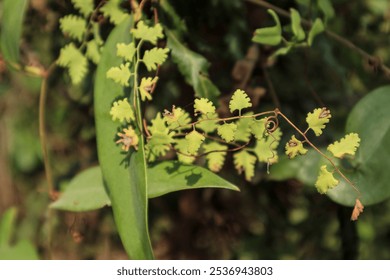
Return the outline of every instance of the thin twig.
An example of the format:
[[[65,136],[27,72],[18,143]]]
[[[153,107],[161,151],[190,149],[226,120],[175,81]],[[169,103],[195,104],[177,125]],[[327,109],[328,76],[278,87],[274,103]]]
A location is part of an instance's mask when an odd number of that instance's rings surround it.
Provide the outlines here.
[[[40,141],[43,157],[45,172],[46,179],[48,184],[48,191],[51,198],[55,198],[55,189],[52,175],[52,171],[48,154],[47,140],[46,127],[46,120],[45,116],[46,104],[47,95],[48,91],[47,86],[48,80],[51,74],[54,70],[56,66],[56,61],[50,65],[43,78],[41,85],[39,103],[39,131]]]
[[[379,58],[372,55],[360,48],[350,41],[331,31],[325,30],[325,34],[332,39],[338,42],[348,48],[356,52],[365,59],[376,66],[381,69],[387,79],[390,79],[390,68],[383,63]],[[244,0],[246,1],[259,6],[270,9],[274,10],[277,14],[284,17],[291,18],[291,16],[289,12],[274,5],[262,0]],[[311,28],[312,24],[311,22],[305,19],[301,19],[301,23],[306,27]]]

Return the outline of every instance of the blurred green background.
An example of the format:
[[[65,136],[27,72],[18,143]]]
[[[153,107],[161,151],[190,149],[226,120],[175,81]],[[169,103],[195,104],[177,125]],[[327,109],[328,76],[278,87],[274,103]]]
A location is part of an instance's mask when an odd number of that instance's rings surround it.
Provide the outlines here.
[[[390,259],[390,200],[366,207],[358,222],[349,222],[352,209],[334,203],[326,196],[318,194],[313,186],[306,186],[296,179],[278,182],[267,179],[266,166],[258,166],[255,178],[251,184],[235,173],[231,157],[221,172],[221,176],[240,186],[241,193],[210,189],[182,191],[150,200],[149,219],[151,236],[156,258],[161,259]],[[10,258],[9,247],[17,247],[22,258],[59,259],[120,259],[127,258],[115,228],[110,207],[84,214],[50,210],[38,131],[38,109],[40,80],[13,70],[5,63],[0,54],[0,213],[3,217],[0,228],[0,258]],[[298,124],[303,126],[307,112],[324,104],[332,110],[332,121],[318,145],[325,146],[343,135],[346,119],[353,106],[371,90],[390,83],[384,76],[357,54],[320,35],[312,48],[299,49],[272,62],[266,62],[272,48],[257,46],[258,60],[245,86],[252,95],[257,112],[275,108],[275,99],[271,93],[273,87],[284,113]],[[224,109],[224,101],[241,82],[238,67],[253,46],[250,40],[254,29],[272,24],[265,9],[245,1],[209,0],[169,1],[186,24],[189,31],[185,41],[191,49],[204,55],[210,62],[210,78],[221,90],[220,111]],[[56,185],[60,191],[80,170],[98,164],[97,158],[93,110],[93,70],[81,86],[71,86],[69,76],[58,67],[50,80],[47,104],[47,130],[49,147]],[[336,15],[328,20],[328,28],[390,65],[390,2],[386,0],[363,0],[359,1],[333,0],[333,5]],[[25,18],[21,48],[22,60],[29,65],[48,65],[58,57],[59,50],[67,41],[59,30],[57,19],[74,11],[70,1],[52,0],[31,0]],[[187,108],[193,106],[194,90],[187,85],[174,64],[168,61],[160,71],[160,82],[153,102],[146,111],[147,116],[154,117],[156,112],[171,108],[173,104]],[[272,3],[284,9],[296,7],[306,19],[321,13],[309,1],[277,0]],[[290,135],[291,130],[287,126],[281,127],[285,135]],[[169,23],[169,19],[160,14],[161,20]],[[107,24],[105,37],[112,27]],[[0,1],[0,16],[4,16]],[[389,161],[382,166],[389,168]]]

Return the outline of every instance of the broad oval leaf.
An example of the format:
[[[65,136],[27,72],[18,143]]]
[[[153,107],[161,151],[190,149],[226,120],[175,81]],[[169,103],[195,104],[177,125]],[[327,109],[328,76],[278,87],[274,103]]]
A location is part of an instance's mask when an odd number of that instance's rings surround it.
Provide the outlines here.
[[[26,0],[4,0],[2,4],[2,14],[1,29],[0,48],[3,56],[6,61],[12,65],[16,66],[19,61],[19,45],[21,37],[22,31],[22,27],[25,13],[28,1]]]
[[[111,33],[107,41],[100,60],[97,70],[94,88],[95,88],[94,99],[95,116],[97,135],[98,156],[104,180],[107,187],[112,204],[115,222],[124,247],[130,258],[135,259],[153,259],[153,254],[148,234],[147,211],[146,174],[143,155],[143,141],[139,143],[139,152],[132,153],[128,162],[129,167],[124,164],[124,156],[115,145],[114,138],[117,131],[117,123],[113,122],[109,113],[112,103],[120,96],[124,97],[122,87],[114,82],[106,78],[106,73],[111,67],[119,65],[122,59],[116,56],[116,45],[119,43],[130,43],[131,40],[129,31],[133,25],[133,19],[130,17],[119,24]]]
[[[167,161],[156,164],[147,169],[148,185],[148,198],[154,198],[173,192],[182,190],[204,188],[222,188],[236,191],[240,191],[239,188],[212,172],[200,166],[185,164],[178,161]],[[104,196],[105,203],[104,205],[95,203],[95,208],[87,209],[90,210],[98,209],[106,205],[111,205],[110,199],[102,183],[99,185],[95,185],[93,195],[98,194],[102,199]],[[85,179],[94,175],[101,178],[101,170],[99,166],[96,166],[85,171],[79,175]],[[72,194],[76,195],[78,201],[85,201],[87,192],[89,193],[89,198],[91,198],[91,194],[87,191],[72,192]],[[54,205],[64,197],[62,196],[59,200],[52,204],[50,208],[73,211],[70,206],[65,209]],[[67,200],[67,205],[73,201],[74,200]],[[87,185],[82,183],[81,187],[83,188]],[[82,174],[87,172],[90,174]],[[96,181],[96,179],[91,179]]]
[[[240,191],[237,187],[219,176],[208,170],[199,166],[184,164],[177,161],[167,161],[158,164],[148,169],[148,194],[149,198],[158,197],[171,192],[190,189],[201,188],[222,188],[231,190]]]
[[[89,168],[76,175],[70,182],[58,200],[51,204],[50,208],[77,212],[94,210],[102,208],[102,207],[112,205],[104,187],[101,170],[99,166]]]
[[[361,141],[355,157],[351,162],[353,168],[353,172],[346,172],[345,174],[359,189],[361,193],[361,201],[365,206],[381,202],[390,197],[390,171],[390,163],[389,159],[390,155],[390,111],[388,107],[390,103],[390,86],[386,86],[374,90],[365,97],[354,107],[347,120],[346,129],[347,133],[353,132],[359,134]],[[357,195],[354,191],[344,180],[340,180],[340,185],[328,192],[331,199],[343,205],[353,206]]]

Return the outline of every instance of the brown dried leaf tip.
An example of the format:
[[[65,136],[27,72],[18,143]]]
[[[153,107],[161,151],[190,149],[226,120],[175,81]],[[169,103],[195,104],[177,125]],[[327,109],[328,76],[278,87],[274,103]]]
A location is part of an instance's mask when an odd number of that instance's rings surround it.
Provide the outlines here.
[[[361,203],[359,199],[356,199],[355,205],[352,213],[351,218],[352,221],[356,221],[358,218],[361,212],[362,213],[364,209],[364,207],[362,203]]]

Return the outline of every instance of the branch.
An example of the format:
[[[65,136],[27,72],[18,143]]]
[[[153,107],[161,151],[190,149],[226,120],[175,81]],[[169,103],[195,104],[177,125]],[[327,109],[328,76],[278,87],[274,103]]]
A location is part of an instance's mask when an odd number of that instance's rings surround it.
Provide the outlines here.
[[[383,63],[379,58],[368,53],[354,44],[350,41],[331,31],[325,30],[325,34],[329,37],[335,41],[356,52],[371,64],[380,69],[384,74],[387,79],[390,79],[390,68]],[[274,5],[262,0],[244,0],[251,3],[265,8],[274,10],[278,15],[288,18],[292,18],[289,12]],[[312,24],[311,22],[307,20],[302,18],[301,22],[305,27],[311,28]]]

